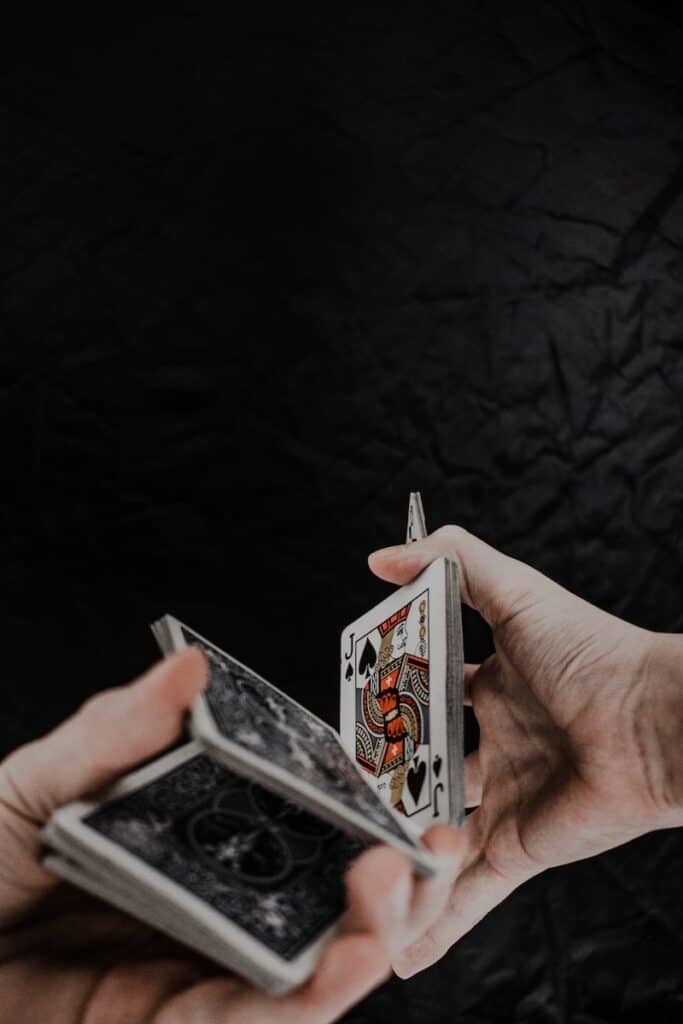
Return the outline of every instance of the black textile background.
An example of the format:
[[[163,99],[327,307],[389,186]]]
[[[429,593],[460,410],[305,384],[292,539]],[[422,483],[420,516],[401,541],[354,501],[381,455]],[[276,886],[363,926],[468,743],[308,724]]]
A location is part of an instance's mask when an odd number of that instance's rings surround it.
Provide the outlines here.
[[[388,591],[365,570],[368,550],[403,539],[408,490],[421,488],[430,527],[455,520],[601,606],[649,628],[683,630],[681,360],[683,325],[683,17],[652,4],[521,1],[394,5],[166,5],[161,14],[58,13],[5,29],[0,44],[0,348],[4,502],[2,528],[3,709],[0,742],[4,751],[53,725],[94,690],[131,678],[156,656],[146,623],[168,609],[336,723],[338,635],[342,626]],[[594,860],[547,873],[521,889],[431,970],[406,983],[393,981],[349,1015],[349,1021],[577,1022],[679,1020],[683,1014],[683,836],[662,832]],[[470,660],[487,653],[486,632],[468,615],[465,639]]]

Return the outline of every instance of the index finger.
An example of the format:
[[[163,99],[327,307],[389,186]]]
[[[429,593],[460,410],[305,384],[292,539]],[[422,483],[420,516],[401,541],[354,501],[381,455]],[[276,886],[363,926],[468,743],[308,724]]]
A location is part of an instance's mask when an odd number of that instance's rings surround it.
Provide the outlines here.
[[[555,589],[556,585],[531,567],[502,553],[460,527],[449,525],[439,529],[424,539],[375,551],[368,558],[371,570],[383,579],[399,584],[406,584],[437,558],[446,557],[456,562],[460,572],[462,601],[481,614],[493,628],[550,588]]]

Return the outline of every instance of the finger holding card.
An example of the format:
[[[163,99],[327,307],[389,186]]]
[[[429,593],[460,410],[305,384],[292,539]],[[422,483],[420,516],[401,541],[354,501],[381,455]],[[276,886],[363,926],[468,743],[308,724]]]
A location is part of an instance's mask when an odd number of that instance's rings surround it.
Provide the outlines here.
[[[467,849],[467,840],[463,830],[456,830],[448,826],[436,825],[427,830],[423,837],[425,845],[439,861],[440,869],[431,878],[415,879],[412,891],[411,903],[405,926],[398,936],[399,952],[408,947],[421,938],[443,913],[452,887],[464,863]],[[361,855],[360,863],[365,855]]]
[[[332,1020],[386,973],[388,948],[397,951],[429,927],[452,879],[457,833],[449,829],[426,830],[436,822],[460,823],[463,813],[462,727],[463,671],[457,565],[444,557],[345,630],[342,637],[342,736],[297,701],[172,616],[164,616],[152,629],[165,654],[196,649],[165,665],[194,665],[191,682],[167,688],[173,697],[168,715],[157,715],[158,746],[177,735],[183,710],[192,704],[191,725],[194,741],[161,756],[90,799],[78,799],[54,811],[43,833],[47,870],[165,933],[276,996],[304,986],[277,1005],[285,1021],[288,1006],[299,1020]],[[245,1020],[272,1003],[252,990],[225,983],[208,997],[237,999]],[[412,494],[410,535],[416,540],[426,532],[419,494]],[[140,722],[130,715],[125,724],[130,752],[119,768],[128,767],[139,744]],[[370,847],[350,876],[346,914],[344,879],[348,866]],[[54,802],[79,795],[80,785]],[[350,924],[362,934],[339,935]]]
[[[336,731],[262,677],[169,615],[154,625],[154,633],[165,652],[200,648],[208,668],[208,683],[194,701],[191,726],[197,740],[162,757],[120,781],[114,789],[94,801],[77,801],[55,812],[43,836],[53,851],[46,865],[55,874],[160,929],[273,994],[283,994],[307,980],[343,923],[345,870],[367,844],[385,842],[408,857],[404,864],[427,876],[437,869],[437,862],[409,828],[382,802],[343,748]]]
[[[303,982],[312,972],[322,951],[338,929],[344,904],[343,873],[361,848],[357,842],[244,776],[236,774],[210,758],[197,742],[183,745],[124,778],[98,800],[79,800],[56,811],[44,831],[45,842],[55,851],[48,866],[55,873],[162,930],[276,995]]]

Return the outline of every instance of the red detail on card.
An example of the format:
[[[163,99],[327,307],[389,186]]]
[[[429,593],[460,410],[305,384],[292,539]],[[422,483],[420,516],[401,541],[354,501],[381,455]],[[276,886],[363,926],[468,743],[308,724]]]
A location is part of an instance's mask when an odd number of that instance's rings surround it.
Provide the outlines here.
[[[401,609],[393,614],[378,626],[378,629],[381,637],[383,637],[400,622],[407,619],[411,605],[410,603]]]

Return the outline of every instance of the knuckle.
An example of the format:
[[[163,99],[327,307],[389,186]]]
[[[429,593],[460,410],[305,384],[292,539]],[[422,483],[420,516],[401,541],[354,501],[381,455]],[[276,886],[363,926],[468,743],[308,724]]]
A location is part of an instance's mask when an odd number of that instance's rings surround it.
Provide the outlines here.
[[[106,771],[110,768],[115,758],[116,743],[110,742],[117,704],[119,699],[119,692],[114,688],[96,694],[85,701],[78,712],[81,727],[78,731],[80,754],[90,767]]]
[[[439,552],[457,563],[461,574],[464,574],[464,566],[461,552],[468,534],[462,527],[454,524],[448,524],[437,529],[429,538],[436,540],[435,549]]]
[[[104,717],[106,712],[105,698],[106,690],[105,692],[96,694],[86,699],[81,706],[78,715],[84,725],[84,730],[86,737],[91,730],[96,729]]]
[[[0,765],[0,812],[4,815],[11,812],[23,814],[27,814],[30,802],[26,797],[21,781],[22,774],[21,769],[22,758],[28,750],[28,744],[11,753]]]
[[[109,719],[120,696],[121,688],[113,688],[100,691],[87,698],[80,707],[79,715],[83,716],[89,726],[95,726]]]
[[[466,531],[460,526],[453,524],[446,524],[435,531],[434,535],[444,540],[450,545],[456,545],[464,536]]]

